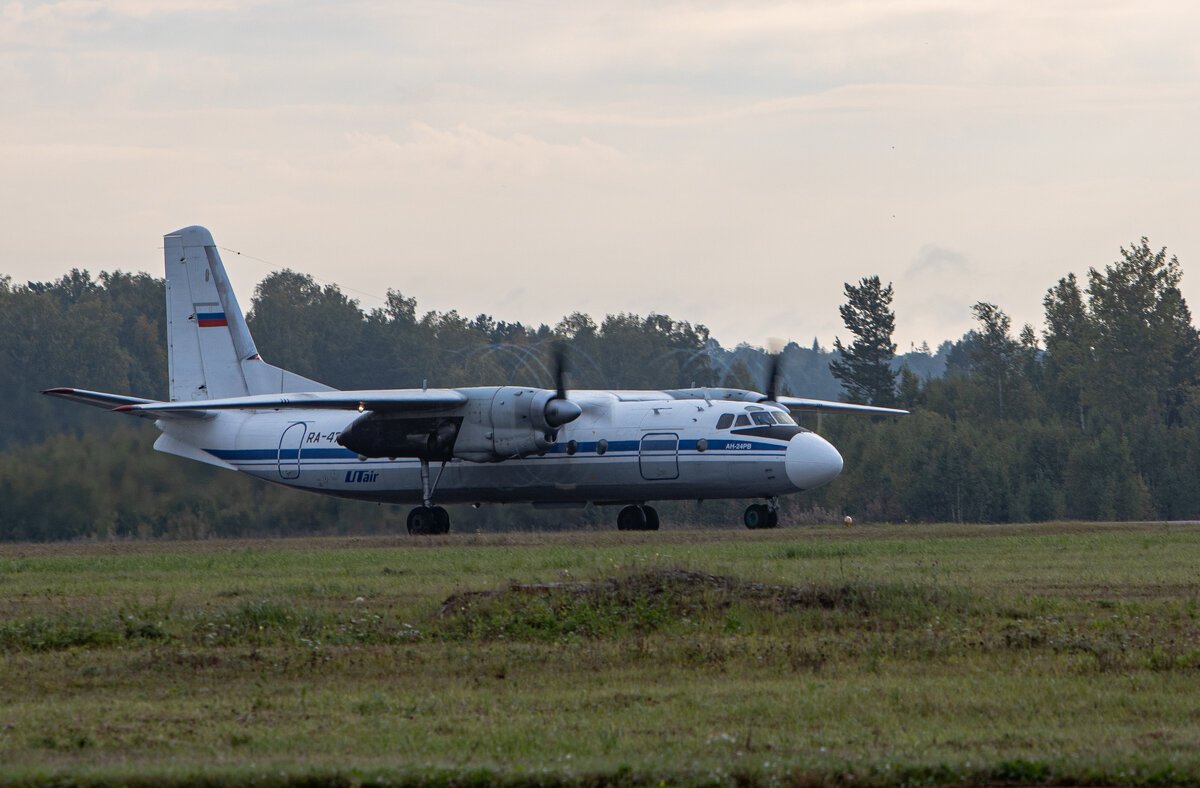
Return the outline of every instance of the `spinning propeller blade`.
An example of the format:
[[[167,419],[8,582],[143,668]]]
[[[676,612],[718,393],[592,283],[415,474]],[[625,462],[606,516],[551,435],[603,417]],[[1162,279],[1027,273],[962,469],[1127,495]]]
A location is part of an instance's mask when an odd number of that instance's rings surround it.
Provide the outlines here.
[[[768,373],[766,391],[766,401],[776,402],[778,392],[778,385],[780,377],[782,356],[784,345],[782,340],[772,337],[768,342]]]
[[[555,341],[552,347],[552,353],[554,364],[555,396],[547,402],[544,412],[546,422],[551,428],[555,429],[573,421],[581,415],[582,411],[579,405],[567,399],[565,376],[567,370],[565,341]]]
[[[565,380],[565,374],[567,370],[566,355],[566,345],[564,341],[559,340],[553,343],[552,349],[552,353],[554,364],[554,375],[556,391],[556,399],[566,399]]]

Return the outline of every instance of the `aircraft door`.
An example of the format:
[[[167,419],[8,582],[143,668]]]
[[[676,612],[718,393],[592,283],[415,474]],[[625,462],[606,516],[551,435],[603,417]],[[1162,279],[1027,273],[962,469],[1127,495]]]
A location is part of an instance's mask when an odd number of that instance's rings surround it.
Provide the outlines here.
[[[668,480],[678,478],[678,435],[671,433],[649,433],[642,437],[639,449],[640,468],[642,477],[647,480]]]
[[[289,425],[282,434],[279,444],[277,458],[279,475],[282,479],[289,480],[297,479],[300,474],[300,457],[302,445],[306,434],[306,423],[298,422]]]

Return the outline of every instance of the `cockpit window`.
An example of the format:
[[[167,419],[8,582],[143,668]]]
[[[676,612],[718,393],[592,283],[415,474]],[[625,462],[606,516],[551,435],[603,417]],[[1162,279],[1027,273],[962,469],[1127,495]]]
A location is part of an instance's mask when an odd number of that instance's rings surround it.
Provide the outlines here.
[[[735,426],[741,427],[750,426],[750,420],[746,414],[739,414],[736,418]]]
[[[797,423],[789,413],[778,411],[774,414],[777,422],[781,424],[790,425],[797,425]]]
[[[726,413],[721,415],[716,425],[717,429],[726,429],[730,427],[734,420],[734,415],[730,413]]]
[[[750,414],[750,416],[754,423],[760,425],[774,425],[775,421],[770,412],[761,411],[757,411]]]

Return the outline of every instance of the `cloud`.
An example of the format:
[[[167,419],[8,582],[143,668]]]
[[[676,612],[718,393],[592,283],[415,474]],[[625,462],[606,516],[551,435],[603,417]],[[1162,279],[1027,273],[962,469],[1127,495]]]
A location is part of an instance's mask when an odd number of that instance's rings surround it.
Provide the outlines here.
[[[0,13],[0,45],[51,46],[65,44],[73,35],[99,27],[97,17],[103,10],[102,4],[91,0],[65,0],[61,2],[39,4],[29,7],[20,2],[8,2]]]
[[[97,4],[102,6],[106,12],[116,16],[139,18],[201,14],[220,14],[267,5],[279,5],[281,0],[172,0],[165,2],[158,0],[100,0]]]
[[[1066,0],[1060,3],[936,0],[667,3],[440,2],[288,3],[240,1],[67,0],[8,4],[0,10],[0,91],[6,113],[0,139],[0,209],[9,220],[0,255],[16,279],[57,276],[73,265],[156,269],[159,234],[197,221],[208,225],[223,243],[366,293],[397,287],[429,307],[551,323],[567,312],[657,311],[710,326],[723,343],[762,343],[771,335],[833,339],[842,283],[876,273],[897,285],[898,341],[956,337],[970,326],[969,304],[993,300],[1020,322],[1037,319],[1041,295],[1058,277],[1112,261],[1118,246],[1145,233],[1189,264],[1200,252],[1191,206],[1200,176],[1191,130],[1200,124],[1200,53],[1188,39],[1200,23],[1200,9],[1168,1]]]
[[[226,14],[232,11],[258,6],[274,0],[170,0],[166,3],[155,0],[59,0],[51,2],[7,2],[0,11],[0,43],[27,46],[62,46],[97,33],[107,33],[118,39],[122,33],[118,26],[124,21],[158,17]]]
[[[465,124],[446,129],[419,122],[412,122],[405,140],[387,135],[356,131],[347,133],[347,157],[361,163],[372,162],[388,166],[389,177],[394,177],[397,169],[437,170],[443,174],[458,173],[471,177],[540,178],[551,172],[593,176],[611,172],[612,168],[627,165],[628,157],[611,147],[583,138],[570,142],[553,142],[522,133],[502,137]]]
[[[1187,34],[1200,19],[1200,11],[1163,1],[1133,4],[1094,0],[1049,4],[1000,2],[826,2],[757,2],[565,4],[463,4],[433,7],[419,3],[376,7],[377,23],[397,33],[415,52],[439,64],[442,75],[489,72],[491,86],[501,92],[518,80],[527,85],[586,87],[588,91],[683,89],[706,95],[810,94],[841,85],[881,83],[984,85],[1084,85],[1156,82],[1170,63],[1171,81],[1187,84],[1196,78],[1197,62]]]
[[[989,273],[971,261],[967,254],[934,244],[925,244],[917,252],[903,271],[896,284],[894,301],[897,318],[897,334],[916,339],[911,341],[929,341],[932,346],[944,339],[956,339],[970,327],[970,305],[980,299],[988,287]]]
[[[927,284],[929,279],[939,279],[954,278],[960,282],[974,273],[965,254],[927,243],[920,249],[902,275],[902,282],[917,285]]]

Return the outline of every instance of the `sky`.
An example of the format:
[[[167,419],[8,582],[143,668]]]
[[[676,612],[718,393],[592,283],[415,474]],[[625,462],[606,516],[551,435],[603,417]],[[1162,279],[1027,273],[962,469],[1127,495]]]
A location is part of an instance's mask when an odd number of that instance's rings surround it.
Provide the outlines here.
[[[876,275],[893,284],[899,350],[956,339],[973,326],[970,305],[984,300],[1041,329],[1043,295],[1060,277],[1108,265],[1143,236],[1181,259],[1184,295],[1200,310],[1200,5],[1179,0],[844,0],[667,2],[524,0],[509,2],[272,2],[268,0],[0,0],[0,271],[17,282],[53,280],[72,268],[162,272],[162,235],[193,223],[212,230],[244,308],[265,275],[286,267],[338,285],[369,310],[392,288],[418,300],[418,308],[551,326],[569,312],[659,314],[706,325],[723,345],[850,340],[838,313],[845,283]]]

